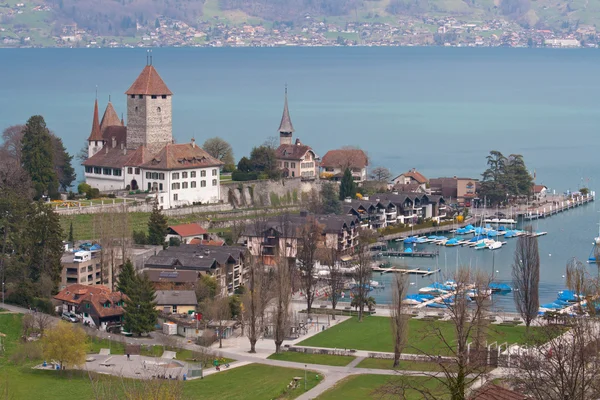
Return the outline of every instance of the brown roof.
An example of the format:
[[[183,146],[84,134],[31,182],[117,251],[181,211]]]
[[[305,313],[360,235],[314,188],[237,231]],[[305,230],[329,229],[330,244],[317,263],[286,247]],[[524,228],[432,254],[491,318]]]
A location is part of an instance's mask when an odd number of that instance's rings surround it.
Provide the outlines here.
[[[292,133],[295,131],[293,127],[289,113],[287,95],[287,88],[286,86],[285,93],[284,108],[281,121],[280,123],[279,130],[280,133]]]
[[[220,240],[207,240],[196,238],[194,238],[190,240],[188,244],[195,245],[218,246],[224,246],[225,242]]]
[[[131,95],[172,95],[172,92],[168,88],[158,73],[152,65],[146,65],[138,77],[129,89],[124,94]]]
[[[107,286],[91,286],[78,284],[74,284],[68,286],[57,294],[53,299],[77,305],[81,305],[85,303],[90,303],[100,317],[106,317],[116,315],[122,315],[124,312],[123,307],[115,305],[117,302],[126,300],[126,296],[119,292],[112,292]],[[110,307],[102,306],[108,302],[112,303]]]
[[[85,166],[107,167],[116,168],[122,168],[125,166],[140,166],[151,157],[144,145],[133,151],[121,148],[120,146],[112,147],[111,141],[108,141],[107,145],[90,158],[89,158],[82,164]],[[113,126],[108,129],[114,128]]]
[[[413,169],[405,173],[400,175],[401,176],[408,177],[418,182],[418,183],[423,184],[428,182],[427,178],[413,168]]]
[[[183,237],[187,237],[191,236],[208,234],[207,232],[203,227],[196,223],[189,223],[187,224],[182,224],[168,227],[170,230]]]
[[[99,141],[103,140],[100,127],[98,113],[98,102],[96,98],[94,106],[93,120],[91,132],[88,141]]]
[[[305,154],[309,151],[313,150],[308,146],[300,144],[290,144],[288,145],[280,145],[276,150],[276,155],[277,159],[298,160],[304,159]]]
[[[361,169],[366,167],[368,164],[368,158],[364,151],[359,149],[340,149],[336,150],[329,150],[323,157],[320,165],[323,167],[344,168],[357,168]]]
[[[400,192],[415,192],[419,190],[420,186],[418,183],[410,183],[408,184],[397,184],[393,186],[393,189]]]
[[[492,384],[488,384],[476,390],[474,394],[469,397],[469,400],[527,400],[531,398],[521,394],[498,385]]]
[[[160,170],[187,169],[192,168],[215,167],[223,165],[223,163],[209,155],[207,152],[193,142],[185,144],[167,144],[162,150],[142,166],[142,167]]]
[[[546,189],[546,186],[542,185],[534,185],[533,188],[533,192],[537,194],[541,193],[543,189]]]
[[[107,141],[108,146],[112,146],[112,139],[115,138],[116,140],[116,144],[120,146],[122,144],[126,147],[127,131],[127,127],[123,126],[119,124],[119,125],[106,126],[102,131],[103,140]]]
[[[105,110],[104,114],[100,123],[100,130],[103,134],[107,127],[112,126],[122,126],[121,120],[119,118],[111,102],[109,101]]]

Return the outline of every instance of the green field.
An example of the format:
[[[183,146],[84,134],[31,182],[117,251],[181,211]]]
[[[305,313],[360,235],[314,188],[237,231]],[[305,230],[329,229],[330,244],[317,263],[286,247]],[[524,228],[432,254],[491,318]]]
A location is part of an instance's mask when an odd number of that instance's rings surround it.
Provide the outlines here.
[[[86,399],[96,398],[89,376],[85,372],[70,370],[62,372],[39,370],[34,370],[30,367],[41,363],[43,359],[29,359],[17,365],[11,358],[18,350],[18,339],[21,333],[21,314],[0,314],[0,332],[6,334],[5,352],[0,354],[0,392],[2,398],[15,399],[27,399],[42,398],[47,400]],[[303,378],[298,388],[291,390],[286,389],[293,377],[304,377],[304,370],[291,369],[253,364],[210,375],[203,379],[194,380],[183,383],[183,399],[247,399],[252,400],[275,399],[292,399],[304,393]],[[107,383],[122,398],[127,385],[136,385],[138,381],[123,380],[104,375],[100,381]],[[317,378],[314,372],[308,371],[307,390],[318,384],[322,377]],[[120,351],[122,344],[113,342],[110,351]],[[92,347],[108,347],[102,342],[97,341]],[[178,358],[186,358],[186,351],[178,353]]]
[[[385,352],[393,352],[393,343],[390,323],[390,319],[385,317],[377,317],[369,316],[359,323],[356,317],[347,320],[301,342],[297,345],[303,346],[352,349]],[[448,354],[448,349],[430,332],[435,328],[439,328],[445,338],[452,341],[454,337],[454,327],[450,322],[429,321],[410,319],[407,345],[404,351],[406,353]],[[517,326],[509,326],[489,325],[488,342],[508,343],[526,343],[525,332],[525,327]],[[530,329],[535,333],[536,327]]]
[[[393,369],[411,371],[430,371],[434,372],[443,370],[438,364],[434,362],[430,362],[410,361],[401,360],[397,368],[392,368],[393,363],[393,359],[384,359],[366,358],[359,363],[355,368],[378,369]]]
[[[367,399],[390,400],[395,400],[399,399],[408,400],[419,400],[423,399],[423,395],[413,390],[408,391],[402,395],[398,394],[394,396],[386,396],[379,393],[374,393],[377,389],[390,382],[401,382],[410,380],[410,384],[416,386],[432,390],[439,387],[439,383],[433,379],[425,377],[401,377],[381,375],[353,375],[342,380],[335,386],[316,398],[318,400],[336,400],[340,399],[347,400],[363,400]],[[439,395],[444,392],[441,388],[435,391],[435,395]],[[445,396],[435,398],[444,400]]]
[[[346,366],[355,359],[355,357],[338,355],[320,354],[315,354],[301,353],[288,351],[278,354],[273,354],[268,357],[268,359],[303,363],[310,364],[318,364],[334,366]]]

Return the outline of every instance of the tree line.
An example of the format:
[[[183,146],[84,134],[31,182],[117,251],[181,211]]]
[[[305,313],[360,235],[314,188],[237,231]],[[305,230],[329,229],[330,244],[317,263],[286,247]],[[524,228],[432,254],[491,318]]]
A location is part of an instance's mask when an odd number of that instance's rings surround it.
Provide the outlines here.
[[[512,154],[506,157],[500,152],[494,150],[486,157],[488,167],[482,175],[482,179],[479,191],[479,197],[484,198],[488,205],[497,205],[501,203],[510,201],[512,198],[523,197],[529,197],[532,193],[534,183],[533,178],[527,169],[522,155],[516,154]]]

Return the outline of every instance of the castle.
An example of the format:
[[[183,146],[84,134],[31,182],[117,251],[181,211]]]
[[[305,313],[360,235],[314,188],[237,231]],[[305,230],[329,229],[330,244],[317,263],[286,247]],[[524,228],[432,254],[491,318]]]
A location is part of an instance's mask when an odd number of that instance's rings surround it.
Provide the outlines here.
[[[205,203],[218,202],[220,198],[220,168],[223,164],[198,146],[192,138],[190,143],[174,144],[172,134],[172,94],[150,61],[127,91],[127,126],[119,117],[109,100],[102,119],[99,119],[97,98],[94,107],[92,127],[88,142],[88,159],[84,162],[86,183],[102,191],[129,190],[146,190],[156,195],[161,208],[168,208],[182,206],[200,202]]]

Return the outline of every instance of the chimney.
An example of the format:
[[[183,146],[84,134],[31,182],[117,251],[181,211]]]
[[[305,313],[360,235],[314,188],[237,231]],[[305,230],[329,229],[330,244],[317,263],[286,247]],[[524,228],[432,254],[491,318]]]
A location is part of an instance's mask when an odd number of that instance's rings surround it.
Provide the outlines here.
[[[346,197],[344,200],[344,202],[349,203],[351,203],[351,199],[350,197]]]
[[[124,143],[121,142],[120,145],[122,151],[124,148]]]
[[[107,146],[105,146],[105,153],[108,154],[109,147]]]
[[[209,249],[205,249],[204,252],[204,254],[208,256],[210,254],[210,250]]]
[[[116,146],[116,138],[114,137],[112,137],[112,147],[115,148]]]
[[[127,148],[124,148],[122,144],[123,154],[124,155],[128,154],[127,153]]]
[[[299,138],[296,138],[295,144],[297,145],[301,145],[301,142]]]
[[[370,200],[369,199],[369,196],[363,196],[363,198],[362,199],[366,201]]]
[[[191,144],[194,149],[196,147],[195,140],[193,137],[191,140]]]

